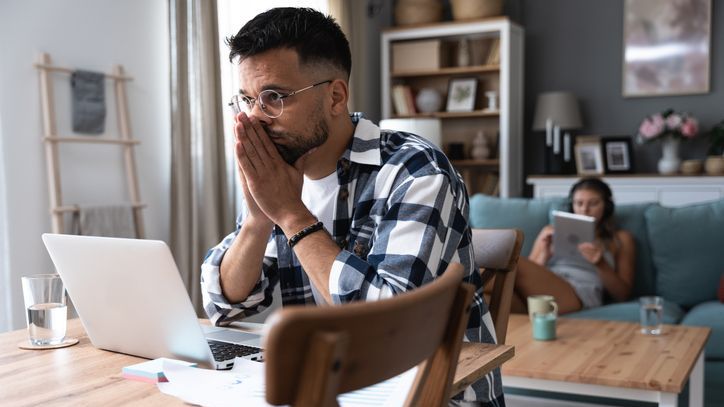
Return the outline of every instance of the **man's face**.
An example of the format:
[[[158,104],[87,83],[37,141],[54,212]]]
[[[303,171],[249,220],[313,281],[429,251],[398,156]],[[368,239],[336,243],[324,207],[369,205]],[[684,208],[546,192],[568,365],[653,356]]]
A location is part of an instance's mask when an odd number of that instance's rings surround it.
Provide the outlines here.
[[[326,120],[326,106],[324,97],[328,89],[329,84],[323,84],[283,99],[283,112],[279,117],[270,118],[261,110],[260,102],[256,101],[249,115],[257,118],[284,160],[291,165],[308,151],[325,143],[328,137],[329,126]],[[309,69],[305,70],[300,67],[296,52],[289,49],[275,49],[244,59],[239,66],[241,89],[241,94],[250,98],[258,98],[260,92],[269,89],[285,95],[325,79],[314,76]]]

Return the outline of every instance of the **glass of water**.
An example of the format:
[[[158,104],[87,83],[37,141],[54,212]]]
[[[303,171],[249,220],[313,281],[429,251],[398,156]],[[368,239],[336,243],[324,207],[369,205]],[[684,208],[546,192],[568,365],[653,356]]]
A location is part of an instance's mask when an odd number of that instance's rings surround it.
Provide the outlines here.
[[[24,301],[26,309],[26,320],[28,328],[29,339],[32,345],[38,346],[55,345],[61,344],[65,340],[67,320],[67,308],[65,291],[63,283],[59,275],[55,274],[39,274],[21,277]]]
[[[663,314],[663,305],[664,301],[662,297],[658,296],[647,296],[639,298],[641,333],[649,335],[657,335],[661,334]]]

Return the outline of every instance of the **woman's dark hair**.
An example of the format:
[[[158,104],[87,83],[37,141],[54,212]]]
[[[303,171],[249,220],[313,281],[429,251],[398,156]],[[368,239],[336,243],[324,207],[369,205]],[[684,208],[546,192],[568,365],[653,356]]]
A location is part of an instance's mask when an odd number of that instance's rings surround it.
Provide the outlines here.
[[[573,198],[576,191],[583,190],[590,190],[599,194],[604,202],[604,212],[602,217],[597,226],[597,233],[602,239],[607,240],[613,239],[615,231],[615,225],[613,220],[613,216],[615,209],[615,205],[613,201],[613,195],[609,185],[600,179],[595,177],[587,177],[581,179],[572,186],[568,198],[568,208],[569,212],[573,212]]]
[[[226,43],[230,48],[229,58],[231,62],[238,56],[241,60],[273,49],[288,48],[297,51],[301,64],[325,62],[346,73],[348,80],[351,69],[351,54],[349,44],[344,34],[339,26],[331,16],[327,16],[311,8],[297,8],[287,7],[272,9],[258,15],[244,25],[237,34],[226,39]]]

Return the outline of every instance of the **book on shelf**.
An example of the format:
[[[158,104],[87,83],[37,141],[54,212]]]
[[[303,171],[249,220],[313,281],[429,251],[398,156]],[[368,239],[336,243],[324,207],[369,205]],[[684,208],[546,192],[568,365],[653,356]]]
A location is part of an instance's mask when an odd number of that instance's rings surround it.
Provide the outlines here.
[[[397,115],[405,116],[410,114],[407,109],[407,105],[406,98],[402,85],[395,85],[392,89],[392,99],[394,110]]]
[[[406,85],[395,85],[392,89],[392,96],[393,106],[396,114],[403,116],[414,115],[416,111],[414,103],[414,99],[411,88]]]
[[[500,64],[500,38],[496,38],[491,40],[491,44],[489,50],[486,63],[488,65],[496,65]]]
[[[405,96],[405,100],[408,112],[410,112],[408,114],[412,115],[417,113],[417,108],[416,110],[413,94],[411,88],[408,86],[403,86],[403,91]]]

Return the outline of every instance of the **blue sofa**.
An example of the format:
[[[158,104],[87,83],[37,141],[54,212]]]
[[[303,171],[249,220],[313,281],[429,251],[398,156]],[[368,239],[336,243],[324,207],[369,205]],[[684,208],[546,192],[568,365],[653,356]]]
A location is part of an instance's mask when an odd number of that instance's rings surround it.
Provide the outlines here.
[[[718,301],[717,292],[724,270],[724,200],[675,208],[666,208],[654,203],[616,205],[616,221],[619,226],[631,232],[636,239],[636,272],[632,301],[611,304],[566,315],[567,317],[627,321],[639,321],[637,297],[645,295],[661,295],[665,300],[664,323],[711,327],[712,331],[705,349],[705,403],[707,407],[724,406],[724,304]],[[477,194],[470,199],[470,223],[473,228],[521,228],[526,235],[522,255],[528,254],[537,235],[543,226],[549,223],[551,210],[565,208],[566,200],[562,198],[548,199],[498,198]]]

